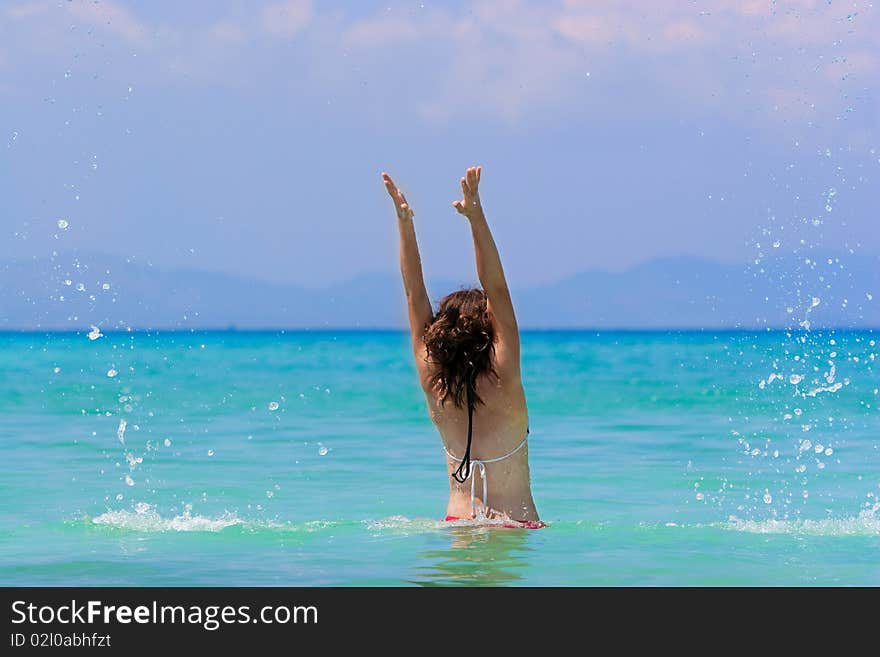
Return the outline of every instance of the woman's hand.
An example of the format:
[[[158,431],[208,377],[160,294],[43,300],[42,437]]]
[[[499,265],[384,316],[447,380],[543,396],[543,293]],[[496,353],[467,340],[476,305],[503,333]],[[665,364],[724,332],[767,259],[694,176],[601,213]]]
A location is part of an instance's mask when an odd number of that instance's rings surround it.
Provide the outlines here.
[[[461,178],[461,185],[463,196],[463,200],[453,202],[452,204],[459,213],[465,216],[470,220],[474,219],[482,214],[482,209],[478,189],[481,171],[481,166],[467,168],[465,177]]]
[[[412,220],[414,213],[407,202],[404,195],[396,186],[388,174],[383,171],[382,176],[386,189],[394,202],[398,220]]]

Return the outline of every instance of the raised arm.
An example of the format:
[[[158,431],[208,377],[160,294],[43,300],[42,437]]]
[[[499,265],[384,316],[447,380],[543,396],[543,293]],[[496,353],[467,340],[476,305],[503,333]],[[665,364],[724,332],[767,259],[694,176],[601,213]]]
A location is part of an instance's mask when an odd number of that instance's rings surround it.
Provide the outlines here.
[[[385,186],[395,205],[400,239],[400,267],[407,301],[412,343],[419,375],[424,378],[426,365],[425,360],[425,346],[423,340],[424,331],[433,318],[433,312],[426,290],[413,221],[414,214],[405,197],[398,189],[388,174],[383,172],[382,176]]]
[[[517,379],[520,375],[520,341],[518,327],[510,294],[497,248],[482,208],[478,190],[481,174],[481,167],[472,167],[466,170],[466,176],[460,180],[464,199],[452,202],[456,210],[467,218],[470,224],[474,242],[477,273],[481,284],[487,295],[487,304],[490,318],[497,337],[496,350],[496,367],[501,375]]]

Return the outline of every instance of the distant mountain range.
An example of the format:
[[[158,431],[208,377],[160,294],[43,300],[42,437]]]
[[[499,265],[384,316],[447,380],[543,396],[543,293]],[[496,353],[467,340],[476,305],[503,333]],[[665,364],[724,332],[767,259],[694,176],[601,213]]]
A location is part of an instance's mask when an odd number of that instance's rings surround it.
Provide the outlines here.
[[[186,270],[166,271],[128,259],[96,254],[64,254],[51,258],[0,263],[0,330],[83,330],[94,324],[104,329],[146,329],[401,328],[407,326],[402,287],[397,273],[363,275],[343,284],[317,288],[275,284],[219,273]],[[550,284],[511,290],[521,328],[735,329],[796,327],[805,320],[813,327],[880,327],[880,258],[870,255],[808,252],[775,255],[747,265],[730,265],[690,256],[656,259],[619,273],[589,270]],[[434,302],[447,292],[463,287],[463,281],[429,281],[429,291]]]

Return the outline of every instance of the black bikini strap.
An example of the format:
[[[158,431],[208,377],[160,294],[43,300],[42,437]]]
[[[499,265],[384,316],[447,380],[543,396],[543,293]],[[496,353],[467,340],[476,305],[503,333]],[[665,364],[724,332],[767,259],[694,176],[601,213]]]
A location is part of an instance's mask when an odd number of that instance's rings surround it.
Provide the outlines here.
[[[453,479],[460,483],[464,483],[468,478],[470,474],[471,459],[470,456],[472,440],[472,430],[473,400],[473,394],[470,383],[467,383],[468,426],[467,444],[464,456],[457,470],[451,475]],[[464,469],[464,474],[461,473]]]

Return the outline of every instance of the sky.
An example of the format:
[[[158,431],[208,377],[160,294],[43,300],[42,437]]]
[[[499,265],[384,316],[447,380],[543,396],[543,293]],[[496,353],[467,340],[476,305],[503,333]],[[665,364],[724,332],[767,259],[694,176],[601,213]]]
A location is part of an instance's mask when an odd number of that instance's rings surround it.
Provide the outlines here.
[[[729,263],[748,263],[775,246],[785,252],[808,245],[880,255],[878,180],[880,176],[880,8],[873,2],[826,0],[609,0],[429,2],[247,1],[1,0],[0,5],[0,259],[41,257],[71,251],[129,256],[161,267],[216,271],[313,287],[398,268],[394,211],[379,174],[389,171],[412,203],[427,277],[475,280],[472,249],[466,223],[450,205],[460,194],[459,179],[467,165],[483,165],[481,196],[512,285],[538,285],[591,269],[619,271],[655,258],[689,254]]]

